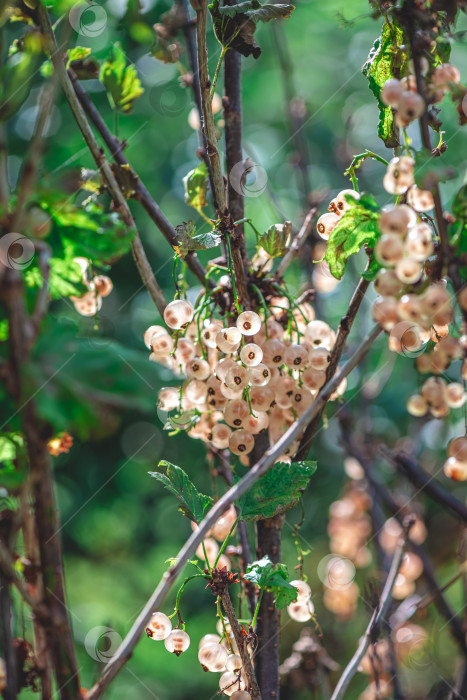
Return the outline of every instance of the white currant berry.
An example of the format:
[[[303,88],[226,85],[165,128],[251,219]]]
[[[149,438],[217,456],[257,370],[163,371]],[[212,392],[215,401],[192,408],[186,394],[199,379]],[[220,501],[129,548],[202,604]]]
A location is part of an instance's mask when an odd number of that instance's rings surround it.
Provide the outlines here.
[[[146,629],[146,633],[148,637],[154,640],[165,640],[170,634],[172,630],[172,624],[168,616],[161,612],[157,612],[152,615]]]
[[[333,213],[325,213],[319,217],[316,225],[317,231],[323,240],[328,240],[332,232],[338,223],[340,219],[340,215]]]
[[[166,329],[161,326],[153,325],[148,328],[145,332],[143,338],[145,344],[148,349],[152,351],[152,337],[161,334],[167,334]]]
[[[225,695],[232,696],[236,691],[241,690],[245,690],[246,686],[243,677],[237,673],[227,671],[220,678],[219,682],[219,686],[221,690]]]
[[[245,690],[236,690],[231,696],[232,700],[251,700],[251,696],[249,692]]]
[[[225,378],[225,383],[228,388],[239,391],[244,389],[248,386],[249,382],[249,370],[245,367],[240,364],[236,364],[227,371]]]
[[[81,315],[87,317],[96,315],[102,306],[102,299],[94,290],[90,290],[80,297],[74,296],[70,296],[70,299],[73,303],[76,311]]]
[[[184,365],[194,359],[196,353],[196,349],[194,343],[188,338],[182,338],[184,337],[178,339],[177,347],[175,351],[175,357],[178,363]]]
[[[192,379],[205,380],[210,376],[211,370],[208,362],[202,358],[195,357],[194,359],[190,360],[187,364],[185,368],[185,373],[188,379]]]
[[[167,411],[171,411],[179,407],[180,401],[180,393],[178,389],[174,387],[165,387],[160,390],[158,396],[158,406],[163,410]]]
[[[397,114],[403,121],[409,123],[421,117],[425,110],[426,105],[420,94],[410,91],[401,92],[397,107]]]
[[[445,390],[445,398],[446,402],[450,408],[458,408],[464,405],[466,400],[466,396],[463,384],[456,382],[452,382],[448,384]]]
[[[289,583],[297,589],[297,602],[305,602],[311,599],[311,589],[309,585],[305,581],[299,580],[294,580]]]
[[[243,393],[243,388],[241,387],[233,389],[226,384],[222,382],[220,389],[222,396],[229,400],[238,400],[242,399]]]
[[[247,402],[242,400],[233,400],[227,404],[224,410],[224,418],[226,423],[233,428],[240,428],[243,424],[249,414],[249,407]]]
[[[317,371],[324,371],[327,367],[330,361],[331,357],[330,353],[328,349],[324,347],[319,347],[314,349],[310,352],[309,361],[310,367]]]
[[[211,434],[211,441],[214,446],[218,449],[224,449],[228,448],[230,438],[232,431],[230,427],[222,423],[218,423],[213,426]]]
[[[265,411],[269,410],[271,406],[275,399],[275,394],[273,390],[268,386],[261,387],[260,385],[256,387],[252,387],[249,392],[251,405],[254,411]]]
[[[280,341],[276,339],[269,339],[264,343],[263,348],[263,361],[265,365],[272,366],[276,366],[280,367],[283,363],[283,361],[285,350],[285,345]]]
[[[394,267],[399,260],[401,260],[404,254],[404,243],[401,237],[395,234],[383,234],[376,243],[374,250],[374,254],[377,261],[382,265],[386,267]]]
[[[313,320],[306,326],[305,335],[306,341],[313,347],[317,347],[322,346],[331,349],[333,342],[333,334],[331,329],[327,323],[317,320]]]
[[[382,233],[387,234],[391,234],[404,235],[407,231],[407,229],[415,223],[416,217],[412,209],[406,205],[400,205],[387,207],[382,212],[379,221],[379,227]]]
[[[426,415],[428,411],[428,405],[424,397],[420,395],[416,394],[408,398],[407,405],[407,410],[409,414],[415,417],[421,417]]]
[[[210,642],[203,645],[199,650],[198,655],[198,659],[202,666],[211,672],[221,672],[225,669],[226,661],[228,657],[228,652],[223,646],[218,643],[214,643]]]
[[[407,200],[411,207],[412,206],[415,211],[420,212],[426,212],[432,210],[434,207],[434,201],[432,193],[428,190],[422,190],[417,187],[417,185],[413,185],[408,191],[407,196]]]
[[[237,514],[234,506],[230,506],[220,518],[216,522],[211,531],[213,536],[219,541],[224,541],[232,528],[237,518]],[[232,633],[230,629],[229,636],[232,636]]]
[[[207,537],[198,546],[196,550],[196,555],[199,559],[206,560],[206,557],[210,565],[213,566],[219,551],[218,543],[211,537]],[[204,551],[206,550],[206,555],[205,555]]]
[[[190,401],[195,404],[203,403],[206,399],[207,395],[207,386],[205,382],[197,380],[190,380],[186,385],[184,389],[184,393],[186,398]]]
[[[424,261],[432,255],[434,251],[433,237],[431,228],[422,222],[410,230],[405,241],[404,249],[407,256],[420,262]]]
[[[229,447],[232,452],[237,455],[246,455],[250,453],[254,448],[255,441],[253,435],[245,429],[240,429],[234,431],[230,437],[229,442]]]
[[[291,369],[301,369],[305,367],[308,361],[309,352],[301,345],[292,344],[287,347],[284,356],[284,363]]]
[[[176,629],[171,632],[165,639],[164,643],[165,647],[169,652],[173,653],[178,656],[182,653],[187,650],[190,644],[190,637],[186,632],[182,630]]]
[[[259,387],[267,385],[271,379],[271,369],[269,368],[264,363],[260,363],[255,366],[250,368],[250,374],[249,372],[250,380],[250,385],[254,387]]]
[[[216,634],[210,633],[205,635],[201,638],[201,639],[199,643],[199,648],[200,648],[205,644],[212,643],[216,643],[220,644],[221,640],[221,637]]]
[[[213,322],[215,323],[210,323],[202,329],[201,334],[202,341],[206,347],[213,349],[217,347],[216,343],[216,339],[219,332],[222,331],[222,325],[217,322]]]
[[[239,654],[229,654],[226,661],[225,667],[227,671],[235,672],[240,670],[243,666],[241,658]]]
[[[401,84],[399,80],[395,79],[388,79],[385,83],[381,91],[380,97],[382,102],[388,106],[397,107],[398,102],[400,97],[404,90],[404,88]]]
[[[303,385],[311,391],[316,392],[325,384],[326,378],[326,371],[319,371],[311,367],[304,370],[301,376],[302,381]]]
[[[248,336],[252,336],[259,332],[261,325],[261,320],[258,314],[252,311],[245,311],[240,314],[237,319],[236,324],[237,329],[244,335]]]
[[[447,452],[448,456],[453,457],[463,462],[467,462],[467,437],[459,437],[451,440],[448,445]]]
[[[171,329],[181,329],[187,327],[192,320],[194,315],[194,310],[191,304],[185,300],[174,300],[167,305],[164,311],[164,321]]]
[[[444,87],[448,87],[450,83],[460,83],[460,73],[458,69],[454,66],[450,64],[446,63],[435,68],[431,77],[432,82],[435,86]]]
[[[225,377],[228,370],[236,365],[235,361],[231,358],[225,357],[217,363],[215,369],[215,373],[218,378],[223,382],[225,381]]]
[[[467,481],[467,462],[463,462],[459,460],[454,457],[449,457],[447,461],[443,464],[443,470],[446,476],[454,480],[459,481]]]
[[[397,296],[400,292],[402,288],[402,284],[396,275],[393,269],[383,268],[379,272],[374,284],[375,289],[378,294],[382,296]]]
[[[152,350],[155,355],[169,355],[172,351],[174,347],[174,341],[172,337],[167,333],[161,333],[156,335],[151,338]]]
[[[404,194],[414,183],[414,160],[408,156],[401,156],[394,158],[390,161],[383,179],[383,188],[390,194]]]
[[[314,612],[314,608],[310,600],[306,601],[300,602],[293,602],[287,607],[287,611],[289,615],[294,621],[301,622],[305,622],[309,621],[312,617]]]
[[[253,435],[257,435],[268,427],[269,423],[269,415],[265,412],[256,411],[254,414],[250,414],[244,422],[243,428]]]
[[[106,276],[102,275],[97,275],[99,276],[94,277],[92,281],[97,292],[101,297],[106,297],[112,292],[113,288],[113,284],[110,278]]]
[[[389,331],[394,327],[398,320],[397,301],[392,297],[378,297],[373,304],[372,311],[373,320],[381,326],[384,330]]]
[[[242,335],[239,330],[235,327],[229,327],[218,332],[216,336],[216,340],[217,346],[222,352],[229,354],[235,352],[238,348],[240,344]]]
[[[403,258],[397,262],[395,268],[395,272],[399,280],[405,284],[413,284],[419,280],[423,271],[422,263],[410,258]]]
[[[351,198],[357,202],[360,198],[360,194],[354,190],[350,189],[345,189],[340,192],[330,203],[329,210],[339,215],[339,216],[347,211],[352,205],[347,198]]]
[[[255,343],[248,343],[241,348],[240,354],[240,358],[243,363],[249,367],[253,367],[260,364],[262,360],[263,356],[263,352],[261,348]]]

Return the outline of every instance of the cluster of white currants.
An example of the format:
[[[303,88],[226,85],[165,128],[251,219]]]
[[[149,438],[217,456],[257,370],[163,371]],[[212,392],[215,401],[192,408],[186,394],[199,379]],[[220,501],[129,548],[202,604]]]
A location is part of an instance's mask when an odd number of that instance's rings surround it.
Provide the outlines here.
[[[426,107],[425,100],[417,91],[417,82],[414,74],[410,74],[401,80],[390,78],[384,85],[381,91],[381,99],[384,104],[393,108],[395,115],[395,122],[398,127],[405,128],[413,121],[420,118],[424,114]],[[460,82],[460,74],[458,69],[452,65],[447,63],[437,66],[428,76],[429,64],[426,60],[422,59],[421,67],[424,78],[424,90],[430,104],[441,102],[447,91]]]
[[[102,308],[102,299],[108,296],[111,292],[113,288],[113,283],[109,277],[102,275],[91,275],[91,269],[88,259],[79,257],[74,259],[74,262],[78,264],[81,268],[83,281],[88,290],[83,296],[70,296],[70,299],[73,303],[76,310],[80,315],[87,316],[93,316]]]
[[[351,197],[356,200],[360,199],[360,194],[354,190],[350,189],[344,189],[333,199],[332,199],[328,207],[329,211],[319,217],[316,225],[317,231],[323,240],[328,240],[333,230],[339,222],[342,215],[350,208],[351,204],[348,202],[347,197]]]
[[[242,669],[242,661],[229,623],[224,619],[220,619],[217,624],[217,630],[219,634],[207,634],[200,640],[198,655],[198,659],[205,671],[221,673],[219,684],[220,690],[226,695],[231,697],[235,700],[250,700],[250,695],[246,689],[246,681]]]
[[[448,458],[443,467],[445,475],[457,481],[467,481],[467,437],[457,437],[449,442],[447,450]]]
[[[270,444],[274,445],[287,429],[313,402],[320,388],[324,385],[336,333],[325,323],[314,318],[314,310],[307,302],[289,307],[289,300],[281,297],[273,300],[267,317],[263,319],[254,310],[240,313],[234,325],[224,327],[220,320],[209,318],[202,320],[200,310],[195,311],[190,303],[184,300],[177,300],[168,304],[164,313],[165,323],[176,333],[172,336],[162,326],[152,326],[145,331],[144,340],[151,353],[149,358],[187,377],[182,387],[166,387],[159,392],[159,408],[175,415],[175,425],[183,425],[184,416],[194,411],[198,417],[188,425],[190,436],[200,439],[218,449],[228,448],[246,464],[255,444],[255,436],[267,430]],[[281,457],[288,462],[298,448],[298,440]],[[344,380],[330,399],[335,400],[346,390]]]
[[[451,408],[459,408],[465,404],[466,397],[463,384],[456,382],[449,382],[438,376],[434,376],[427,379],[422,386],[420,394],[415,394],[408,398],[407,409],[410,414],[417,417],[421,417],[429,413],[436,418],[441,418],[447,416]]]
[[[164,641],[165,648],[170,652],[178,656],[182,653],[187,650],[190,645],[190,636],[182,629],[172,629],[172,623],[168,616],[161,612],[155,612],[152,616],[146,628],[146,634],[151,639],[159,641]]]

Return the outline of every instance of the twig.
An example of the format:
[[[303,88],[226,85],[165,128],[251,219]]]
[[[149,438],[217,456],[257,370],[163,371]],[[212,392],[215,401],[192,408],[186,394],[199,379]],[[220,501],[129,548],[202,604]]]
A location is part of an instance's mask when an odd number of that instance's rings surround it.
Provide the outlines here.
[[[328,382],[334,376],[344,348],[346,340],[348,336],[369,284],[367,280],[361,278],[350,301],[346,314],[342,317],[339,325],[335,343],[331,351],[331,358],[326,373],[326,378]],[[309,424],[301,441],[296,456],[297,459],[305,459],[311,442],[318,426],[324,408],[324,404],[322,410]],[[380,334],[376,332],[375,339]]]
[[[408,530],[406,529],[403,537],[399,542],[396,550],[394,554],[390,569],[378,604],[374,611],[366,630],[365,634],[361,640],[357,650],[344,671],[331,697],[331,700],[339,700],[343,697],[350,682],[357,671],[360,664],[368,648],[377,635],[381,624],[385,619],[392,601],[392,592],[401,564],[407,541]]]
[[[52,62],[56,71],[66,99],[92,156],[102,175],[112,197],[117,205],[117,209],[124,224],[134,231],[134,237],[132,243],[132,253],[142,281],[162,316],[166,303],[164,295],[157,282],[146,255],[126,199],[110,166],[92,131],[80,102],[77,97],[64,63],[62,54],[58,49],[52,27],[45,7],[39,3],[37,11],[42,31],[46,38]]]
[[[214,189],[217,202],[217,211],[220,229],[226,237],[231,235],[232,227],[232,219],[227,204],[226,192],[220,157],[218,149],[215,125],[213,116],[210,91],[211,85],[209,76],[206,37],[207,10],[208,0],[200,0],[200,7],[197,11],[197,43],[199,74],[204,125],[207,144],[207,152],[211,163]],[[232,257],[239,298],[247,307],[249,298],[244,265],[240,247],[232,244]],[[234,235],[231,242],[235,243]],[[235,163],[239,162],[238,158]]]
[[[429,496],[467,523],[467,507],[454,496],[447,491],[439,484],[430,475],[426,473],[413,457],[403,452],[395,453],[390,450],[386,447],[382,445],[380,452],[386,460],[392,464],[416,486],[422,491],[426,492]]]
[[[314,220],[316,213],[316,207],[312,207],[308,213],[299,231],[291,243],[289,250],[280,262],[275,273],[276,278],[282,278],[285,272],[294,259],[299,253],[301,249],[314,230]]]
[[[113,136],[95,106],[71,69],[67,71],[73,84],[74,90],[79,101],[85,112],[109,149],[112,159],[119,165],[126,168],[131,167],[123,152],[122,147],[117,138]],[[151,219],[156,225],[173,249],[179,242],[175,230],[163,213],[139,177],[133,172],[135,199],[139,201]],[[184,259],[187,265],[200,282],[205,284],[206,278],[206,271],[199,261],[195,253],[189,252]],[[210,280],[211,286],[215,286],[214,282]]]
[[[86,700],[96,700],[105,690],[131,656],[134,648],[143,632],[153,611],[159,609],[163,601],[188,561],[216,521],[237,499],[251,488],[275,463],[284,450],[300,435],[304,428],[319,412],[342,381],[361,361],[366,355],[382,330],[376,326],[369,335],[358,347],[341,370],[324,387],[320,395],[301,417],[289,428],[275,445],[266,451],[262,457],[239,482],[230,488],[214,505],[177,554],[177,562],[167,571],[147,602],[117,651],[107,665],[101,677],[86,695]]]
[[[258,685],[250,656],[247,648],[246,637],[242,635],[242,631],[237,619],[230,597],[229,592],[225,591],[221,596],[222,605],[229,621],[242,661],[242,669],[245,673],[247,684],[252,700],[261,700],[261,694]]]
[[[31,609],[36,616],[42,619],[46,619],[47,615],[47,612],[33,596],[32,597],[25,584],[16,571],[11,555],[4,543],[0,539],[0,568],[3,578],[15,587],[24,601]]]

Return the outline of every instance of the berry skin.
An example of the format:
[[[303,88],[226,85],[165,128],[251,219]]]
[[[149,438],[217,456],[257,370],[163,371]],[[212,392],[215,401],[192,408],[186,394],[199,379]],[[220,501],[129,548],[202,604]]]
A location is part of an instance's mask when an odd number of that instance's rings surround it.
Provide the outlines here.
[[[448,457],[454,457],[458,460],[462,462],[467,462],[467,437],[459,437],[451,440],[448,445],[447,451]]]
[[[145,332],[143,338],[145,344],[148,349],[152,351],[152,337],[161,334],[167,334],[166,329],[161,326],[154,325],[149,327]]]
[[[422,274],[423,269],[421,263],[409,258],[403,258],[396,263],[395,270],[398,279],[405,284],[413,284],[419,280]]]
[[[104,275],[100,275],[93,278],[93,283],[98,294],[102,297],[106,297],[112,292],[113,288],[113,284],[110,278]]]
[[[218,449],[226,449],[229,445],[229,441],[232,431],[230,427],[221,423],[217,423],[212,429],[211,437],[211,441],[214,446]]]
[[[182,329],[187,327],[193,318],[194,310],[191,304],[184,300],[175,300],[168,304],[164,311],[164,321],[171,329]]]
[[[326,213],[319,217],[316,225],[317,231],[323,240],[328,240],[332,232],[340,219],[340,215],[333,213]]]
[[[224,410],[224,418],[226,423],[233,428],[241,428],[249,413],[249,407],[246,401],[240,400],[233,400],[227,404]]]
[[[463,384],[455,382],[451,382],[446,388],[445,391],[445,398],[446,402],[450,408],[458,408],[464,405],[466,398],[465,392]]]
[[[235,522],[237,518],[237,515],[234,506],[230,506],[228,510],[217,520],[210,533],[219,541],[223,542],[229,533]]]
[[[381,100],[386,106],[397,107],[400,97],[404,90],[403,86],[402,86],[400,81],[396,79],[388,79],[384,85],[381,91]]]
[[[329,325],[322,321],[314,320],[307,325],[305,332],[305,339],[314,347],[324,346],[329,349],[332,347],[333,341],[333,334]]]
[[[248,386],[249,380],[249,370],[241,365],[235,365],[228,370],[225,377],[225,383],[227,387],[233,390],[240,391],[244,389]]]
[[[240,354],[240,358],[243,363],[249,367],[257,366],[261,363],[263,356],[263,352],[261,348],[257,344],[253,343],[248,343],[241,349]]]
[[[200,647],[198,654],[198,659],[203,667],[212,672],[222,672],[225,668],[226,661],[228,657],[228,653],[226,649],[218,643],[206,643]]]
[[[259,387],[267,385],[271,379],[271,370],[265,364],[261,363],[250,369],[250,385],[254,387]]]
[[[235,327],[229,327],[218,332],[216,336],[216,342],[218,349],[225,353],[229,354],[236,351],[240,344],[242,335],[239,330]]]
[[[242,661],[240,655],[236,654],[230,654],[227,658],[225,666],[226,670],[232,672],[239,671],[242,667]]]
[[[414,183],[414,160],[408,156],[400,156],[392,159],[389,163],[386,173],[383,178],[383,188],[390,194],[404,194]]]
[[[377,242],[374,251],[376,260],[382,265],[388,267],[394,267],[398,261],[402,259],[404,252],[404,243],[401,237],[395,234],[383,234]]]
[[[146,628],[146,633],[149,638],[160,641],[168,638],[172,631],[172,624],[168,616],[161,612],[157,612],[152,615],[147,627]]]
[[[354,190],[350,189],[345,189],[340,192],[330,203],[329,210],[340,216],[342,214],[349,209],[352,205],[347,201],[347,197],[350,197],[357,201],[360,199],[360,194]]]
[[[169,652],[173,653],[178,656],[182,653],[187,650],[190,644],[190,637],[186,632],[182,630],[176,629],[171,632],[167,637],[164,642],[165,647]]]
[[[308,352],[305,347],[300,345],[296,345],[292,344],[286,350],[284,354],[284,361],[287,366],[291,369],[299,369],[303,368],[306,364],[308,359]]]
[[[434,250],[432,231],[430,227],[422,223],[410,230],[407,236],[404,247],[405,252],[408,257],[418,261],[423,262],[433,254]]]
[[[425,103],[422,97],[417,93],[410,91],[404,91],[400,96],[397,108],[397,115],[404,125],[406,122],[407,124],[421,117],[425,110]]]
[[[238,677],[238,673],[229,672],[225,672],[220,678],[219,682],[219,686],[221,690],[225,695],[232,696],[235,692],[239,690],[244,691],[246,686],[242,676]]]
[[[308,601],[311,597],[311,589],[309,585],[305,581],[299,580],[294,580],[290,582],[297,590],[297,602],[301,602],[300,603]]]
[[[447,461],[443,464],[443,470],[446,476],[454,480],[459,481],[467,481],[467,462],[463,462],[458,460],[454,457],[449,457]]]
[[[428,411],[428,405],[424,397],[420,395],[412,395],[407,402],[407,410],[409,414],[415,417],[421,417],[426,415]]]
[[[301,622],[306,622],[310,620],[314,612],[313,604],[309,601],[297,602],[293,602],[287,607],[287,611],[289,615],[294,621]]]
[[[210,376],[211,370],[208,362],[202,358],[195,358],[191,360],[187,363],[185,369],[185,373],[188,379],[192,379],[205,380]]]
[[[389,331],[394,327],[398,320],[397,305],[397,301],[391,297],[379,297],[375,301],[372,308],[373,320],[381,326],[384,330]]]
[[[379,228],[383,234],[393,234],[404,235],[407,231],[408,227],[415,223],[415,215],[411,208],[406,205],[398,205],[400,206],[389,207],[383,210],[379,222]]]
[[[252,336],[259,332],[261,328],[261,320],[258,314],[254,312],[250,311],[245,311],[240,314],[237,319],[236,324],[238,330],[244,335],[248,336]]]
[[[272,404],[275,399],[275,395],[273,390],[268,386],[261,387],[261,386],[255,387],[250,390],[250,400],[252,407],[255,412],[259,411],[261,412],[266,411],[270,409]]]
[[[263,348],[263,361],[265,365],[271,366],[275,366],[280,367],[283,363],[284,359],[285,348],[284,344],[280,341],[275,339],[269,339],[264,343]]]
[[[415,211],[420,212],[426,212],[432,210],[434,207],[434,201],[432,193],[428,190],[423,190],[419,189],[415,184],[408,191],[407,196],[407,200],[411,207],[412,206]]]
[[[201,639],[199,643],[199,648],[200,648],[205,644],[212,643],[216,643],[220,644],[221,640],[220,636],[216,634],[205,634]]]
[[[231,694],[231,696],[232,700],[251,700],[251,696],[249,692],[245,690],[238,690]]]
[[[232,452],[237,455],[247,455],[253,450],[254,446],[254,438],[251,433],[244,429],[240,429],[233,432],[229,440],[229,447]]]
[[[432,82],[435,86],[442,87],[448,87],[450,83],[460,83],[460,73],[458,69],[454,66],[450,64],[446,63],[436,67],[431,77]]]
[[[394,270],[383,268],[379,272],[374,284],[375,289],[378,294],[382,296],[397,296],[400,292],[402,288],[402,284],[395,274]]]

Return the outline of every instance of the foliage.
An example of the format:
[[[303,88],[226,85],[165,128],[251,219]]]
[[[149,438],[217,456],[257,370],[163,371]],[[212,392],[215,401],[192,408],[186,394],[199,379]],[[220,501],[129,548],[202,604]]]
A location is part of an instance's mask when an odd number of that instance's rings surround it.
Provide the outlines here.
[[[255,520],[273,517],[293,507],[298,501],[302,493],[306,488],[311,477],[316,470],[316,463],[311,461],[302,461],[289,464],[280,461],[262,477],[256,483],[248,492],[239,498],[238,503],[242,518],[246,520]]]
[[[291,585],[287,568],[284,564],[280,563],[273,565],[268,555],[260,560],[258,560],[248,565],[244,578],[257,586],[262,590],[274,593],[275,597],[275,606],[279,609],[283,609],[291,603],[295,601],[297,597],[297,589]]]
[[[159,468],[167,470],[165,474],[161,472],[150,472],[150,475],[159,481],[176,497],[180,504],[179,509],[183,514],[195,523],[199,523],[213,504],[213,498],[200,493],[196,488],[186,473],[179,467],[164,460],[158,463]]]
[[[111,105],[125,113],[131,112],[135,100],[143,94],[144,90],[134,65],[127,65],[126,56],[119,42],[115,42],[109,58],[105,61],[101,67],[99,78],[105,87],[107,91]]]
[[[198,234],[194,221],[190,220],[188,222],[184,222],[176,227],[177,238],[178,240],[177,252],[183,256],[191,251],[206,250],[220,245],[221,240],[221,236],[214,231]]]

